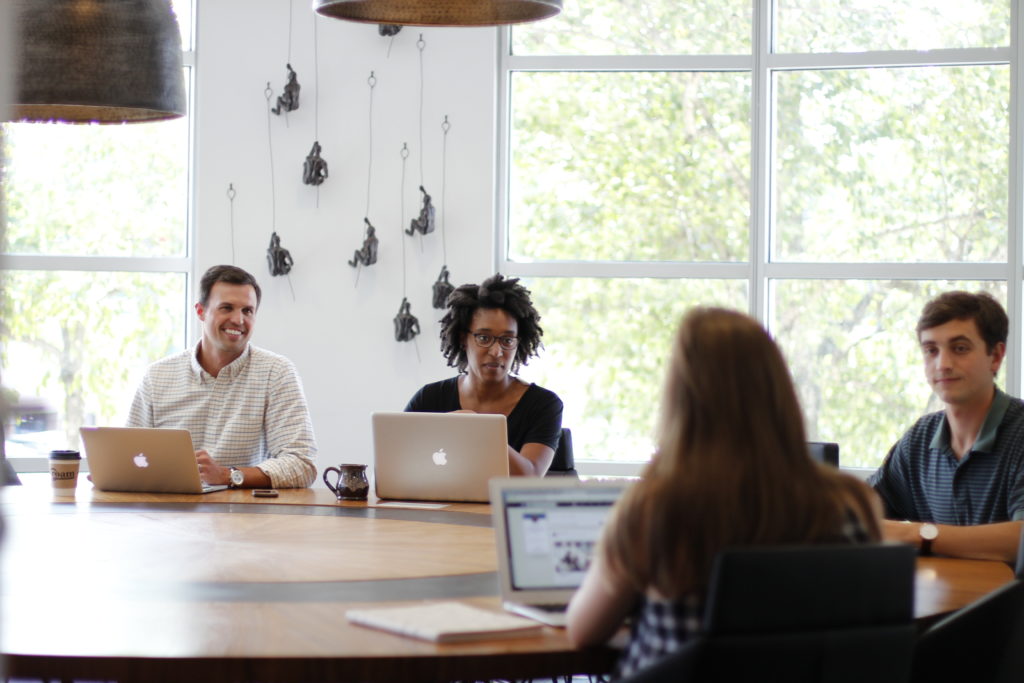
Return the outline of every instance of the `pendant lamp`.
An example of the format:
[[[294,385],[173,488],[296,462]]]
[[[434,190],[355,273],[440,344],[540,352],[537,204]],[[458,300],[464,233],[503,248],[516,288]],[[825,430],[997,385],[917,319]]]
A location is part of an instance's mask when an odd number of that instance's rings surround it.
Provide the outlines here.
[[[324,16],[366,23],[427,26],[493,26],[528,22],[548,18],[559,13],[562,8],[562,0],[314,0],[314,10]]]
[[[186,112],[181,37],[169,0],[14,0],[16,29],[21,38],[15,41],[15,93],[10,118],[17,121],[61,121],[73,123],[115,123],[155,121],[182,117]]]

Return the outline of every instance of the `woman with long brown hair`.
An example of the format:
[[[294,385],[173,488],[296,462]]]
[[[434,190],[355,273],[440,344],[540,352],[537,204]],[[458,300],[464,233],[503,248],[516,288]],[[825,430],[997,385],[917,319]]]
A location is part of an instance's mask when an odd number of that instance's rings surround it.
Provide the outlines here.
[[[676,649],[688,636],[698,631],[712,564],[717,553],[728,546],[860,542],[880,539],[880,505],[866,484],[810,459],[799,402],[781,351],[756,321],[738,312],[714,308],[694,308],[685,315],[676,335],[666,378],[658,436],[658,450],[641,479],[627,491],[608,520],[590,570],[569,607],[568,636],[578,645],[602,644],[633,614],[631,640],[619,666],[623,676],[649,665]]]

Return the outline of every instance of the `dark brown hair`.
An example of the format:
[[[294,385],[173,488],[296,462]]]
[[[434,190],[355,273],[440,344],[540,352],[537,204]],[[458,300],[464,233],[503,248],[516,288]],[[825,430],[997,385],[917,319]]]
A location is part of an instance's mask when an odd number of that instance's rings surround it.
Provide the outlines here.
[[[987,292],[970,293],[965,291],[950,291],[942,294],[925,304],[916,327],[918,339],[924,330],[940,326],[954,320],[973,320],[986,346],[986,352],[990,355],[997,343],[1006,343],[1008,335],[1008,318],[1002,306]]]
[[[527,364],[528,358],[538,355],[543,331],[539,324],[540,317],[532,303],[529,290],[519,284],[518,278],[507,279],[499,273],[488,278],[481,284],[465,284],[452,291],[447,300],[447,312],[441,320],[441,350],[449,366],[458,368],[459,372],[464,372],[468,365],[468,357],[465,348],[465,336],[469,332],[473,316],[478,309],[501,309],[516,319],[518,343],[512,363],[511,372],[517,372],[521,364]]]
[[[250,285],[254,288],[257,299],[257,309],[261,300],[261,289],[253,275],[242,269],[231,265],[218,265],[210,268],[205,272],[200,281],[200,295],[199,302],[204,308],[207,306],[212,288],[217,282],[240,285]]]
[[[604,529],[601,547],[610,569],[640,593],[652,588],[668,600],[705,590],[715,556],[726,546],[846,541],[840,532],[851,510],[874,538],[880,537],[879,503],[865,484],[814,461],[809,456],[800,406],[783,354],[758,322],[741,313],[717,308],[694,308],[685,315],[678,329],[667,369],[658,436],[658,451],[638,482],[626,492]]]

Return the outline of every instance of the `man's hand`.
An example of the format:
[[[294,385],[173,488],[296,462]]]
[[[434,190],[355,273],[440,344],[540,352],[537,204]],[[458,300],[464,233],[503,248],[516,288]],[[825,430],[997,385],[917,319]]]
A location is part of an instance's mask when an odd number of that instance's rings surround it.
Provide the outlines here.
[[[195,453],[201,479],[208,485],[227,485],[230,481],[230,468],[220,466],[215,463],[207,451],[198,449]]]
[[[1010,521],[978,525],[954,525],[936,524],[939,532],[932,544],[931,549],[934,554],[950,557],[1003,561],[1011,564],[1015,562],[1022,533],[1022,521]],[[920,548],[922,543],[920,532],[921,523],[883,520],[883,535],[885,540],[904,543]]]

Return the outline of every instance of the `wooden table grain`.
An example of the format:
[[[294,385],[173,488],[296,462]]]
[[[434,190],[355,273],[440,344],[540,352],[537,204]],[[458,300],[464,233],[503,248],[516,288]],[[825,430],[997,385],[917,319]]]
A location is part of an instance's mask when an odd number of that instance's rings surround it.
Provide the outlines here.
[[[344,619],[348,608],[452,598],[498,611],[495,548],[487,505],[458,504],[436,509],[389,507],[374,499],[367,503],[339,503],[323,489],[282,490],[279,499],[254,499],[250,491],[225,491],[201,496],[104,493],[81,481],[74,500],[52,498],[44,478],[27,475],[25,487],[7,487],[1,494],[5,531],[0,580],[0,649],[6,657],[7,676],[55,679],[177,681],[190,679],[273,681],[438,681],[534,677],[609,671],[615,655],[609,648],[574,650],[561,630],[545,627],[539,636],[439,645],[355,626]],[[1011,580],[1013,572],[1003,563],[923,557],[917,571],[916,614],[921,621],[957,609]]]

